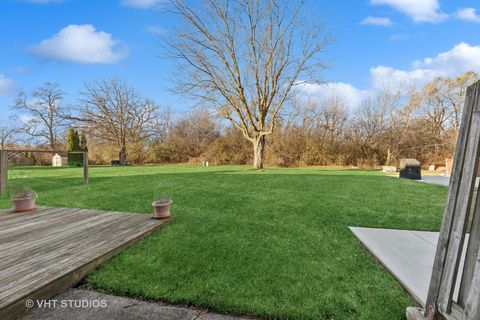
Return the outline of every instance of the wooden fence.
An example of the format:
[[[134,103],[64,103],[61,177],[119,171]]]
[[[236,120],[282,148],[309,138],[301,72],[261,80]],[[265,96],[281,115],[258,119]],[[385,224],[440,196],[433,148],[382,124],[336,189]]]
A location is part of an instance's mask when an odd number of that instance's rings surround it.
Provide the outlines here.
[[[468,88],[455,155],[449,190],[432,273],[426,306],[425,310],[407,308],[407,316],[408,320],[421,319],[438,320],[442,319],[453,320],[480,320],[480,197],[474,193],[476,175],[479,164],[480,148],[480,81]],[[466,245],[466,253],[463,268],[460,268],[464,245]],[[468,228],[470,234],[469,241],[465,241]],[[471,228],[467,227],[471,220]]]

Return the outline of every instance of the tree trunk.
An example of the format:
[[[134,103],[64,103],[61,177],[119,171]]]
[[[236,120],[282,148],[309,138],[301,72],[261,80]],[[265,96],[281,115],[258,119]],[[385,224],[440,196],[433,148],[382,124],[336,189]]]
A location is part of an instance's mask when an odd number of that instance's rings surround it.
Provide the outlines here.
[[[125,163],[127,160],[126,147],[127,146],[123,145],[122,144],[121,149],[119,153],[119,160],[121,164]]]
[[[48,128],[49,132],[49,140],[50,148],[51,150],[55,150],[56,146],[56,141],[55,136],[53,130],[53,128],[51,126]]]
[[[255,169],[262,169],[263,167],[263,162],[265,146],[265,137],[263,134],[262,136],[254,138],[253,144],[254,150],[254,160],[253,165]]]
[[[387,157],[385,165],[389,166],[390,164],[391,166],[392,157],[392,153],[390,148],[388,148],[387,151]]]

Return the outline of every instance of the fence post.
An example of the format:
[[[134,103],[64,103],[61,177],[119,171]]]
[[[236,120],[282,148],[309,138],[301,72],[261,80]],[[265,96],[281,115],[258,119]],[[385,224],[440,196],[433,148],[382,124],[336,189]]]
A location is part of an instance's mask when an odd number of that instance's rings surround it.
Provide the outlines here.
[[[84,171],[83,169],[84,175],[84,183],[86,186],[89,182],[88,157],[88,152],[83,152],[83,161]]]
[[[478,204],[473,201],[476,177],[479,163],[480,149],[480,80],[467,89],[464,109],[455,154],[449,189],[432,272],[425,310],[421,312],[417,309],[411,308],[407,309],[407,320],[423,319],[428,320],[446,319],[465,320],[480,319],[480,258],[478,237],[480,237],[478,225]],[[472,214],[471,209],[475,203],[475,207],[473,221],[474,225],[471,232],[463,269],[459,270],[469,220]],[[459,298],[454,298],[455,287],[458,282],[459,274],[463,271],[463,278],[460,283]]]
[[[4,197],[6,194],[7,183],[8,175],[8,154],[6,150],[0,150],[0,197]]]

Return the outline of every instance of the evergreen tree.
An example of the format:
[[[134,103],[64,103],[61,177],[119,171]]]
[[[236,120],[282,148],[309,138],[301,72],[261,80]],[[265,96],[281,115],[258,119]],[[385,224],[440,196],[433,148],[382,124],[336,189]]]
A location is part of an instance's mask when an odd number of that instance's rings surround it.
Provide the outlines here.
[[[75,136],[76,131],[74,128],[70,128],[68,132],[67,149],[68,152],[75,151],[76,151]]]
[[[88,152],[88,145],[86,136],[84,132],[82,132],[80,136],[80,150],[83,151]]]
[[[77,130],[73,128],[70,128],[68,134],[67,146],[68,158],[68,165],[71,166],[83,166],[83,158],[82,154],[74,153],[69,153],[72,152],[81,151],[79,135]]]

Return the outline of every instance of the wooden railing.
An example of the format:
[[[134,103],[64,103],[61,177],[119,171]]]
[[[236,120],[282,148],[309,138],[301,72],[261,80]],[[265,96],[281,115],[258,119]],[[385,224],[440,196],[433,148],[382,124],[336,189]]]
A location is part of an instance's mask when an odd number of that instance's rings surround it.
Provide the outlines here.
[[[480,197],[474,193],[477,169],[479,165],[480,147],[480,81],[467,88],[466,97],[461,126],[458,138],[455,157],[448,195],[443,218],[425,310],[407,309],[407,319],[412,320],[422,319],[437,320],[441,319],[454,320],[480,320]],[[459,270],[464,246],[467,246],[463,269]],[[472,224],[468,243],[465,242],[468,225],[471,218]],[[458,296],[454,295],[457,285],[459,285]]]

